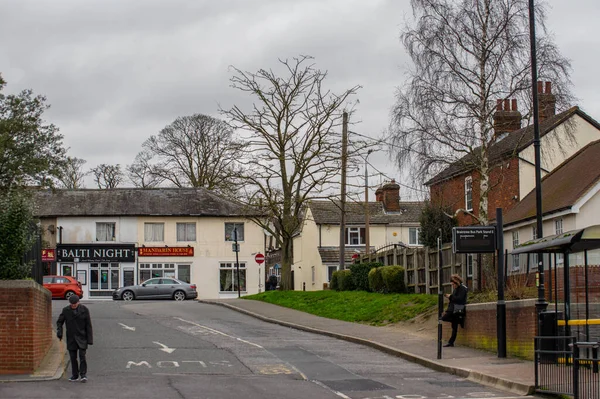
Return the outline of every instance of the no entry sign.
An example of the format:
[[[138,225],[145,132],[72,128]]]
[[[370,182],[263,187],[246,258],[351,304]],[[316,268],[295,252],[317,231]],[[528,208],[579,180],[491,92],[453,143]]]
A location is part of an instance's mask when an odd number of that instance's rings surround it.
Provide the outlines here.
[[[255,259],[256,263],[261,264],[265,261],[265,258],[263,254],[259,253],[257,255],[256,253]]]

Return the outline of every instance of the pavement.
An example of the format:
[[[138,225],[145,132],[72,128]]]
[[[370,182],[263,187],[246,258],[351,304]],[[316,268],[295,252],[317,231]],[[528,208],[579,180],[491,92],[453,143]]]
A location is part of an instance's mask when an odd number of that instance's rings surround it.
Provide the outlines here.
[[[437,358],[437,339],[427,335],[408,332],[390,326],[379,327],[325,318],[260,301],[237,299],[220,299],[218,300],[198,300],[203,303],[220,305],[265,321],[301,330],[333,337],[355,343],[362,344],[438,371],[450,373],[475,382],[520,395],[531,395],[534,391],[535,373],[534,362],[513,358],[498,358],[495,353],[459,346],[448,348],[442,348],[442,359]],[[29,375],[0,375],[0,383],[55,380],[61,378],[68,364],[65,343],[53,336],[52,347],[34,373]]]
[[[426,335],[406,332],[393,327],[379,327],[325,318],[260,301],[240,299],[221,299],[217,300],[198,300],[204,303],[220,305],[265,321],[301,330],[329,336],[371,347],[438,371],[450,373],[475,382],[520,395],[534,394],[535,378],[534,362],[515,358],[498,358],[497,354],[462,346],[442,348],[442,359],[437,359],[437,339]]]

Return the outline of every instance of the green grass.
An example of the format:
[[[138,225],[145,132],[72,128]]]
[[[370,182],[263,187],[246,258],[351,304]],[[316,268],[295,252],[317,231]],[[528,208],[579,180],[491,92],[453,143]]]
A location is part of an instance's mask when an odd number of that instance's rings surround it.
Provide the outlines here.
[[[290,308],[328,318],[380,326],[408,320],[437,306],[437,295],[413,294],[386,294],[370,293],[362,291],[334,291],[327,290],[314,292],[292,291],[270,291],[254,295],[242,297],[245,299],[262,301]]]

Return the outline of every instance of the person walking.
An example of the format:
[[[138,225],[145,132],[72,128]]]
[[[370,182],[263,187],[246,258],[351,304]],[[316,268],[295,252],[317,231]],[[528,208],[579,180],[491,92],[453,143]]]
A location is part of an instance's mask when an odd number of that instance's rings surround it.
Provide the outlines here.
[[[457,332],[459,323],[464,328],[465,309],[467,301],[468,288],[462,283],[462,279],[458,274],[454,274],[451,276],[452,294],[445,294],[445,297],[449,299],[449,304],[445,312],[442,317],[442,321],[450,322],[452,327],[452,333],[448,343],[443,347],[453,347],[457,336]]]
[[[67,337],[66,342],[70,357],[72,373],[68,381],[76,381],[87,382],[87,369],[86,352],[89,345],[93,345],[93,334],[90,313],[87,307],[81,304],[78,296],[74,294],[69,299],[69,306],[64,307],[57,321],[57,336],[60,341],[63,337],[63,324],[66,324]],[[77,357],[79,353],[79,364]]]

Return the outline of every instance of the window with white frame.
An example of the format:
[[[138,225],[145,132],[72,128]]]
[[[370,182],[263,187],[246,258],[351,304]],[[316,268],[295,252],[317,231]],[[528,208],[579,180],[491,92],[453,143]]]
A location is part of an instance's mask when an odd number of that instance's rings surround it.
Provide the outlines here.
[[[196,223],[176,223],[177,237],[177,241],[196,241]]]
[[[473,177],[469,176],[465,178],[465,209],[469,211],[473,210],[472,188],[472,178]]]
[[[345,244],[350,246],[361,245],[365,245],[365,236],[366,232],[365,228],[361,227],[347,227],[346,229]]]
[[[164,223],[144,223],[144,240],[147,242],[164,242]]]
[[[96,222],[96,241],[115,241],[115,222]]]
[[[225,223],[225,241],[231,241],[231,242],[235,241],[234,233],[234,229],[237,234],[237,241],[244,241],[244,223]]]
[[[512,232],[512,239],[513,251],[519,244],[519,231],[517,230]],[[512,266],[513,270],[518,270],[520,265],[519,264],[519,255],[517,254],[512,256]]]
[[[315,282],[316,276],[315,266],[312,266],[311,268],[312,284],[316,283]]]
[[[466,254],[466,261],[467,277],[472,277],[473,275],[474,258],[473,254]]]
[[[555,234],[562,234],[563,232],[563,219],[561,218],[555,220]]]
[[[237,267],[235,262],[223,262],[219,264],[220,282],[220,286],[219,290],[223,293],[230,292],[238,292],[238,280]],[[246,291],[246,264],[240,261],[239,266],[239,279],[240,291]]]
[[[420,228],[416,227],[410,227],[409,230],[409,245],[419,245],[421,244],[419,238],[420,232]]]
[[[180,278],[176,274],[176,269],[174,263],[141,263],[139,266],[139,279],[141,283],[149,279],[154,278],[167,277],[176,278]]]

